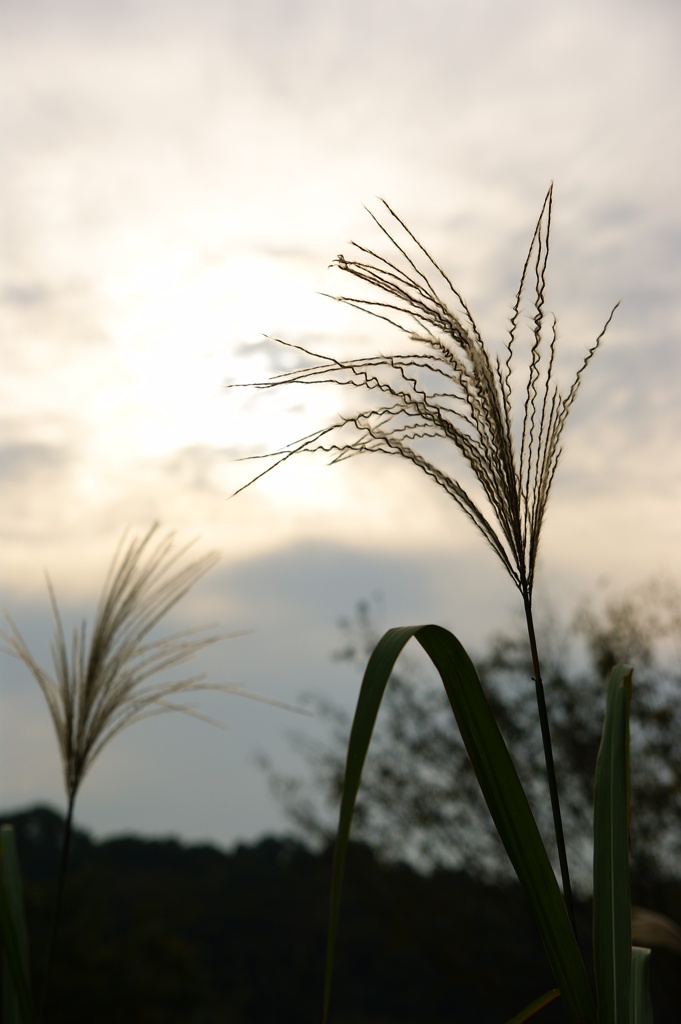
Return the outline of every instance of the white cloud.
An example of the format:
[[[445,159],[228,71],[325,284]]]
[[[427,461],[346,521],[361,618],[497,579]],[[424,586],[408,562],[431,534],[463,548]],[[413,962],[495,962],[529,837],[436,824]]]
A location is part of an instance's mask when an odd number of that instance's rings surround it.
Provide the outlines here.
[[[568,373],[600,328],[614,300],[624,299],[604,348],[590,369],[569,425],[542,552],[545,580],[629,576],[678,562],[679,370],[681,211],[678,201],[679,7],[668,2],[542,3],[352,0],[342,4],[152,0],[126,5],[105,0],[11,0],[4,7],[0,128],[4,141],[0,314],[2,318],[0,554],[9,604],[41,590],[44,565],[75,601],[94,595],[121,529],[156,519],[220,547],[230,566],[238,556],[277,560],[277,552],[294,550],[302,568],[301,539],[316,545],[320,574],[292,602],[290,585],[262,574],[263,599],[254,592],[250,610],[267,609],[268,622],[315,615],[326,578],[342,571],[344,557],[323,559],[324,544],[348,545],[358,583],[373,559],[425,558],[418,601],[443,600],[442,568],[434,552],[457,559],[457,580],[475,577],[478,537],[442,496],[406,467],[370,458],[342,468],[294,461],[233,501],[225,499],[259,465],[229,461],[238,450],[252,452],[293,439],[339,411],[332,393],[282,396],[221,390],[225,377],[242,381],[266,375],[277,360],[260,345],[263,332],[328,351],[391,344],[373,325],[314,294],[341,291],[346,282],[325,267],[352,239],[373,244],[377,237],[361,206],[384,194],[453,276],[492,346],[503,344],[511,303],[533,226],[550,179],[557,183],[548,306],[556,311]],[[294,643],[282,638],[281,660],[304,670]],[[396,594],[408,584],[399,574],[390,584]]]

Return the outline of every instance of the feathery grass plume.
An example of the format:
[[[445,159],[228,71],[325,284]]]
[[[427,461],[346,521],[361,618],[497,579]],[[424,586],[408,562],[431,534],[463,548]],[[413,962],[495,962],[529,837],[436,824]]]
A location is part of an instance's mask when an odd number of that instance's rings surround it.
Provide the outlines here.
[[[369,214],[397,252],[392,260],[353,242],[356,258],[339,255],[332,265],[381,290],[387,298],[380,300],[341,295],[334,298],[392,324],[414,343],[411,351],[395,355],[372,355],[343,361],[281,340],[275,340],[320,362],[249,385],[264,389],[289,384],[331,384],[354,387],[370,400],[366,407],[264,456],[248,458],[275,458],[274,463],[248,483],[246,487],[296,453],[322,451],[335,462],[369,451],[405,457],[448,493],[482,533],[523,595],[531,598],[542,522],[559,458],[562,431],[578,392],[585,368],[600,345],[615,309],[586,355],[568,391],[562,393],[553,375],[557,337],[554,316],[546,331],[544,306],[552,204],[552,186],[547,193],[532,239],[513,306],[508,340],[502,357],[492,355],[484,344],[471,312],[450,279],[384,199],[383,204],[393,226],[392,233],[378,217]],[[515,418],[512,409],[513,385],[518,375],[519,323],[531,276],[534,280],[532,323],[521,415]],[[435,460],[432,441],[447,442],[470,467],[489,505],[489,512],[465,489],[446,465]],[[438,291],[429,274],[450,294],[447,301]],[[407,237],[399,242],[396,227]],[[416,247],[415,255],[410,257],[407,246]]]
[[[187,630],[149,641],[148,636],[168,612],[218,560],[218,553],[209,553],[182,566],[178,564],[191,545],[176,549],[173,533],[157,539],[158,523],[143,536],[133,538],[124,550],[122,539],[105,581],[89,643],[86,622],[74,629],[69,647],[54,590],[48,576],[47,583],[56,628],[51,647],[53,675],[37,663],[9,613],[4,614],[10,630],[0,630],[1,649],[23,661],[35,678],[46,700],[59,745],[67,797],[73,800],[88,770],[104,746],[124,728],[153,715],[180,710],[196,715],[194,708],[174,702],[177,695],[199,689],[214,689],[216,684],[205,684],[201,675],[177,681],[150,684],[151,677],[186,661],[206,646],[219,640],[223,635],[213,630]]]
[[[89,641],[85,622],[73,631],[70,647],[67,641],[55,594],[48,576],[48,587],[55,623],[55,632],[51,647],[53,674],[37,663],[12,618],[5,612],[8,630],[0,630],[0,649],[20,659],[32,673],[45,697],[58,741],[68,802],[43,1000],[43,1010],[61,905],[76,797],[84,777],[103,747],[124,728],[151,716],[179,710],[209,721],[213,720],[174,698],[200,689],[250,694],[228,685],[206,683],[201,675],[172,682],[151,682],[153,677],[185,662],[208,645],[227,636],[211,628],[179,631],[157,639],[148,639],[151,632],[200,578],[214,566],[220,557],[214,552],[182,562],[192,543],[177,548],[173,532],[159,537],[156,523],[143,536],[121,540],[106,579]]]
[[[384,293],[380,300],[344,295],[335,298],[394,326],[412,343],[405,353],[340,359],[280,341],[316,362],[254,384],[263,389],[290,384],[329,384],[357,389],[364,400],[364,407],[264,457],[275,461],[244,486],[248,486],[292,456],[305,452],[325,452],[336,462],[363,453],[382,453],[405,458],[443,489],[476,526],[500,560],[523,597],[563,885],[568,909],[572,900],[548,722],[532,616],[532,598],[541,529],[561,452],[561,436],[587,367],[601,343],[615,311],[614,307],[566,390],[560,388],[555,375],[557,332],[555,317],[546,318],[545,299],[553,191],[550,186],[536,224],[513,305],[508,337],[503,354],[494,356],[485,345],[470,310],[448,276],[384,199],[385,219],[369,214],[394,250],[390,258],[354,242],[352,257],[338,256],[332,265]],[[477,479],[482,495],[472,496],[440,454],[453,452]],[[528,299],[530,328],[526,344],[522,345],[521,328]],[[521,393],[520,412],[514,411],[514,398]]]

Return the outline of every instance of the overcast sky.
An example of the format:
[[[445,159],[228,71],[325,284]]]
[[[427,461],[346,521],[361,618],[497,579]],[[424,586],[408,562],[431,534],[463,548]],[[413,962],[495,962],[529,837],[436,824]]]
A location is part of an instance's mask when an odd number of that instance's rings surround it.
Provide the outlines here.
[[[294,461],[231,501],[229,497],[259,465],[234,461],[303,435],[338,414],[340,397],[329,391],[298,394],[225,389],[225,383],[263,379],[280,366],[282,355],[264,334],[341,354],[348,345],[376,351],[375,324],[319,294],[348,288],[329,263],[353,239],[375,245],[377,232],[365,210],[384,195],[447,270],[465,297],[492,349],[502,344],[523,259],[547,188],[555,181],[555,202],[548,304],[557,315],[568,380],[619,298],[622,304],[588,373],[570,421],[543,538],[537,595],[567,609],[606,581],[612,590],[681,568],[681,274],[679,6],[666,0],[590,2],[419,0],[250,0],[5,0],[0,15],[0,475],[0,599],[38,650],[46,654],[49,631],[44,569],[74,622],[91,608],[123,528],[145,529],[154,520],[221,553],[222,561],[185,605],[183,622],[217,621],[226,628],[253,631],[216,649],[201,663],[211,677],[291,702],[305,689],[352,703],[359,681],[328,657],[338,642],[337,622],[360,599],[380,593],[381,626],[435,619],[474,646],[508,621],[517,597],[491,553],[445,496],[407,464],[369,457],[329,468],[315,457]],[[77,818],[100,834],[133,829],[230,843],[284,827],[253,757],[260,750],[290,768],[289,729],[323,733],[321,725],[257,703],[214,695],[200,705],[231,725],[226,733],[177,716],[143,724],[116,740],[95,765],[82,790]],[[56,749],[40,694],[20,664],[0,654],[0,804],[8,808],[36,800],[63,801]]]

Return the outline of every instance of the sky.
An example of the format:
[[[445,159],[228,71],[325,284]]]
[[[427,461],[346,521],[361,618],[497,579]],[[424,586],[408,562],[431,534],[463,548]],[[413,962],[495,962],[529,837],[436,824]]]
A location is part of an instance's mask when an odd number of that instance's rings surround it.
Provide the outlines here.
[[[320,456],[295,459],[232,499],[231,495],[262,466],[239,457],[264,454],[342,414],[347,396],[327,390],[261,391],[224,385],[262,380],[291,362],[268,335],[327,352],[376,351],[389,337],[372,320],[324,296],[348,288],[330,261],[350,243],[381,244],[368,212],[384,196],[455,280],[493,351],[503,345],[518,279],[544,196],[554,181],[554,213],[547,303],[557,316],[567,382],[618,300],[622,303],[584,382],[569,423],[543,535],[536,597],[567,614],[586,597],[681,573],[681,288],[679,7],[667,0],[570,1],[308,0],[60,0],[5,0],[0,11],[0,568],[0,601],[45,661],[51,630],[44,572],[48,570],[68,624],[90,614],[122,531],[145,531],[153,521],[222,555],[220,563],[177,610],[172,626],[216,622],[227,631],[244,631],[203,655],[196,666],[210,678],[293,704],[307,691],[352,707],[360,680],[329,656],[339,645],[338,622],[362,599],[375,598],[379,627],[436,620],[474,648],[512,619],[518,596],[491,552],[445,495],[405,463],[369,456],[329,467]],[[124,732],[102,753],[82,787],[76,818],[99,835],[133,831],[229,845],[287,828],[256,759],[266,753],[280,771],[303,771],[288,734],[324,737],[324,723],[243,698],[207,693],[198,706],[227,723],[222,731],[183,716],[163,716]],[[22,664],[0,654],[0,808],[43,802],[64,806],[59,759],[43,699]]]

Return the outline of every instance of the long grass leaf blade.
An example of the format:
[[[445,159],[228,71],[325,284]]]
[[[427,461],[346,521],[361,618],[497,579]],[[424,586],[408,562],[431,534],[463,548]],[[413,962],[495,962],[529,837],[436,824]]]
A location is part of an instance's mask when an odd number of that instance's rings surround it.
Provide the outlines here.
[[[333,858],[327,947],[324,1001],[324,1022],[328,1020],[331,982],[339,915],[341,893],[352,819],[363,767],[382,697],[396,660],[406,643],[419,627],[414,630],[396,628],[389,630],[380,640],[371,654],[362,682],[348,746],[338,829]]]
[[[631,995],[631,1018],[632,1024],[653,1024],[649,977],[650,973],[650,949],[635,946],[632,950]]]
[[[0,829],[0,938],[2,943],[3,997],[3,1021],[7,1024],[35,1024],[36,1018],[30,993],[28,959],[28,941],[24,915],[22,886],[13,827],[4,824]]]
[[[540,1010],[551,1003],[556,998],[560,995],[560,989],[554,988],[545,993],[536,999],[507,1022],[507,1024],[522,1024],[533,1016]]]
[[[459,641],[443,627],[427,626],[420,629],[416,637],[433,662],[441,677],[476,776],[500,837],[530,904],[552,969],[561,992],[569,1019],[574,1022],[596,1022],[596,1013],[587,973],[553,870],[517,772],[490,708],[473,664]]]
[[[349,743],[336,846],[333,864],[325,997],[325,1020],[327,1019],[331,976],[339,911],[341,887],[352,818],[363,766],[383,694],[396,659],[410,638],[415,637],[432,660],[441,677],[479,783],[501,839],[532,907],[550,963],[572,1024],[595,1024],[596,1013],[586,971],[553,870],[513,763],[490,709],[473,665],[463,647],[449,631],[436,625],[392,628],[381,638],[370,659],[362,682]]]
[[[593,905],[594,962],[600,1024],[629,1024],[632,949],[629,856],[629,713],[632,685],[632,668],[617,665],[612,671],[607,684],[605,718],[596,769],[594,788],[594,897]]]

